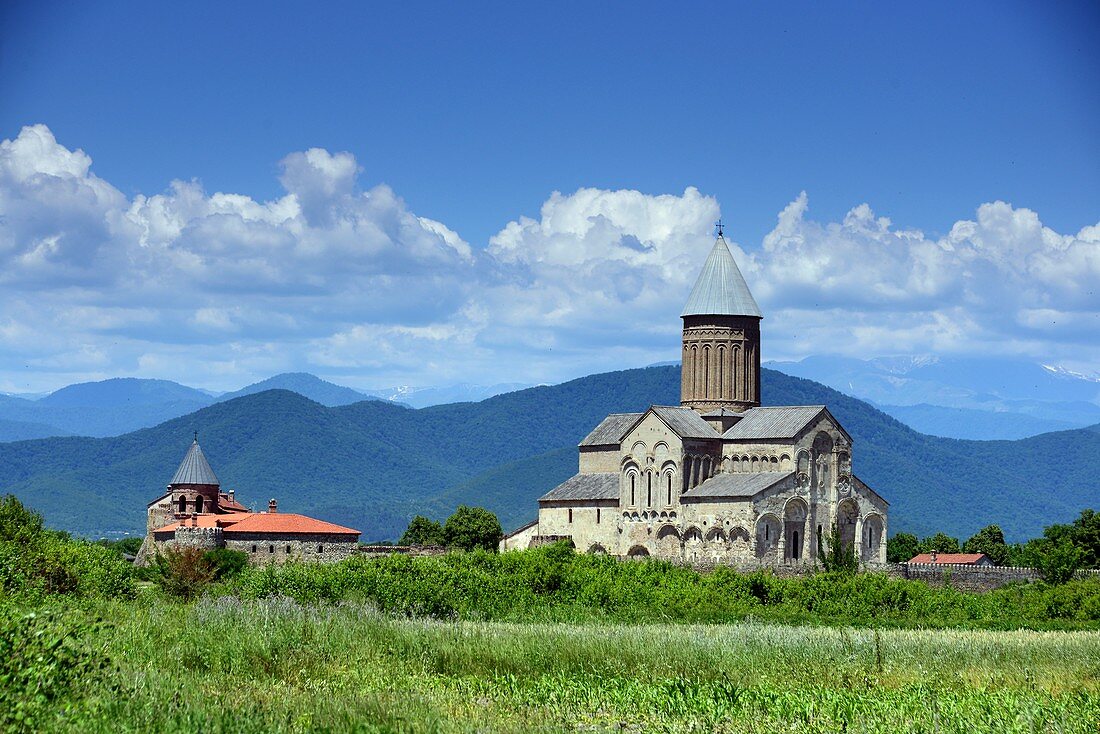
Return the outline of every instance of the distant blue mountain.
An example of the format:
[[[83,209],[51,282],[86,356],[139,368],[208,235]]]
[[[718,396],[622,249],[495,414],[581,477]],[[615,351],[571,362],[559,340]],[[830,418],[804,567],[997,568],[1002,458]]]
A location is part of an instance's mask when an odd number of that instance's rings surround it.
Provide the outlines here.
[[[466,402],[477,402],[494,396],[532,387],[526,383],[500,383],[488,385],[465,383],[459,383],[454,385],[429,387],[400,386],[388,389],[364,391],[369,395],[382,399],[407,405],[414,408],[421,408],[436,405]]]
[[[68,436],[72,434],[47,424],[0,419],[0,442],[19,441],[52,437]]]
[[[130,378],[114,378],[101,381],[75,384],[60,389],[34,402],[39,406],[62,407],[89,407],[114,409],[123,406],[153,406],[174,403],[194,403],[200,407],[210,404],[211,396],[202,391],[167,380]]]
[[[332,407],[351,404],[365,400],[378,398],[350,388],[337,385],[307,373],[283,373],[253,384],[234,392],[224,394],[218,397],[217,401],[224,401],[273,389],[282,389],[297,393],[325,406]]]
[[[797,362],[767,362],[767,366],[790,375],[813,380],[867,401],[919,431],[947,437],[971,439],[1014,439],[1060,429],[1084,427],[1100,422],[1100,380],[1017,359],[981,358],[901,357],[864,360],[833,356],[812,356]]]

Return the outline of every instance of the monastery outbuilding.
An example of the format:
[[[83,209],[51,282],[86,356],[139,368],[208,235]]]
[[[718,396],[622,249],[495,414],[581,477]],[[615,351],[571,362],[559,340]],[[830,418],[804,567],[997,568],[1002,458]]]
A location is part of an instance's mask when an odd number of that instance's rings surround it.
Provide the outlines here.
[[[226,548],[246,552],[251,564],[283,563],[291,560],[321,562],[339,561],[355,553],[358,546],[359,531],[298,514],[279,512],[276,499],[270,499],[266,512],[253,512],[238,502],[233,491],[222,493],[219,481],[203,454],[197,435],[164,493],[147,505],[147,533],[135,562],[140,565],[149,564],[157,552],[166,549],[191,547],[207,550]]]
[[[577,550],[626,557],[652,556],[679,561],[771,565],[812,563],[816,560],[819,540],[836,530],[841,542],[854,548],[864,564],[885,564],[888,503],[852,473],[852,438],[825,405],[762,407],[760,401],[760,311],[719,229],[716,241],[683,310],[681,405],[649,407],[645,412],[610,414],[580,442],[578,473],[538,499],[538,519],[503,538],[501,549],[527,548],[557,539],[571,539]]]

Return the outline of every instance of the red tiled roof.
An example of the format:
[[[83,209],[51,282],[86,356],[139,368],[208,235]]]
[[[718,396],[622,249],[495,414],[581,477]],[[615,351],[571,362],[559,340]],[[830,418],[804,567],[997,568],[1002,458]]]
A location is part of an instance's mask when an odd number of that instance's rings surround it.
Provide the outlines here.
[[[931,553],[922,553],[911,559],[908,563],[919,564],[977,564],[983,559],[987,557],[985,553],[975,553],[971,554],[963,553],[937,553],[934,561]]]
[[[227,494],[222,493],[219,496],[218,506],[220,510],[228,512],[248,512],[248,508],[242,505],[234,499],[230,500]]]
[[[154,533],[174,532],[180,527],[223,528],[225,533],[320,534],[344,534],[359,535],[360,531],[319,520],[307,516],[291,513],[257,513],[242,512],[225,514],[202,514],[155,529]]]
[[[278,512],[276,513],[252,513],[245,515],[230,527],[226,529],[226,533],[320,534],[343,534],[360,535],[359,531],[299,514]]]

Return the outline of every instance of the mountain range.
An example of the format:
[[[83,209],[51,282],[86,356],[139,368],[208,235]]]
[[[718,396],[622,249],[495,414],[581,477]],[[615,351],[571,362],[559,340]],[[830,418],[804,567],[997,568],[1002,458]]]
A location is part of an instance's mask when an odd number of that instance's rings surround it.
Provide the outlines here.
[[[861,359],[833,356],[811,356],[797,362],[766,362],[766,366],[793,376],[811,379],[868,402],[919,431],[938,436],[969,439],[1016,439],[1059,430],[1083,427],[1100,423],[1100,379],[1021,359],[916,356]]]
[[[557,385],[525,389],[480,401],[414,409],[379,399],[329,407],[287,390],[268,390],[223,401],[153,427],[110,438],[65,437],[0,444],[0,491],[12,492],[44,514],[51,525],[92,536],[144,530],[144,505],[162,492],[196,431],[224,489],[234,488],[244,504],[262,508],[269,497],[278,497],[281,507],[361,529],[365,539],[396,538],[414,513],[443,518],[458,504],[477,504],[494,510],[508,529],[534,517],[537,497],[576,471],[576,443],[607,414],[679,402],[680,370],[673,366],[599,374]],[[918,433],[870,405],[812,381],[763,370],[763,403],[770,405],[826,404],[854,437],[854,471],[891,502],[891,530],[929,534],[940,530],[965,537],[988,523],[999,523],[1011,541],[1036,536],[1047,523],[1070,521],[1083,507],[1100,507],[1100,428],[1062,431],[1014,441],[967,441],[939,438]]]
[[[0,395],[0,442],[59,436],[79,435],[97,437],[115,436],[154,425],[216,403],[272,389],[290,390],[329,407],[344,405],[368,399],[386,400],[415,407],[423,407],[444,403],[478,401],[494,395],[526,387],[518,383],[480,385],[464,383],[439,387],[418,387],[401,386],[383,390],[361,391],[332,383],[307,373],[283,373],[228,393],[212,393],[165,380],[129,378],[119,378],[71,385],[44,396]]]

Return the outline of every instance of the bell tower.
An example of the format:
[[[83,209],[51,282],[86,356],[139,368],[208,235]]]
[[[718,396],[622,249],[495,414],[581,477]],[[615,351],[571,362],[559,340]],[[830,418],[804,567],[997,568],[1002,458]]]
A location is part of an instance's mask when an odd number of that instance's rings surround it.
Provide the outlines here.
[[[682,313],[683,335],[681,405],[703,413],[723,409],[738,413],[760,405],[760,323],[762,315],[724,239],[722,223],[718,221],[716,241],[693,288]]]

